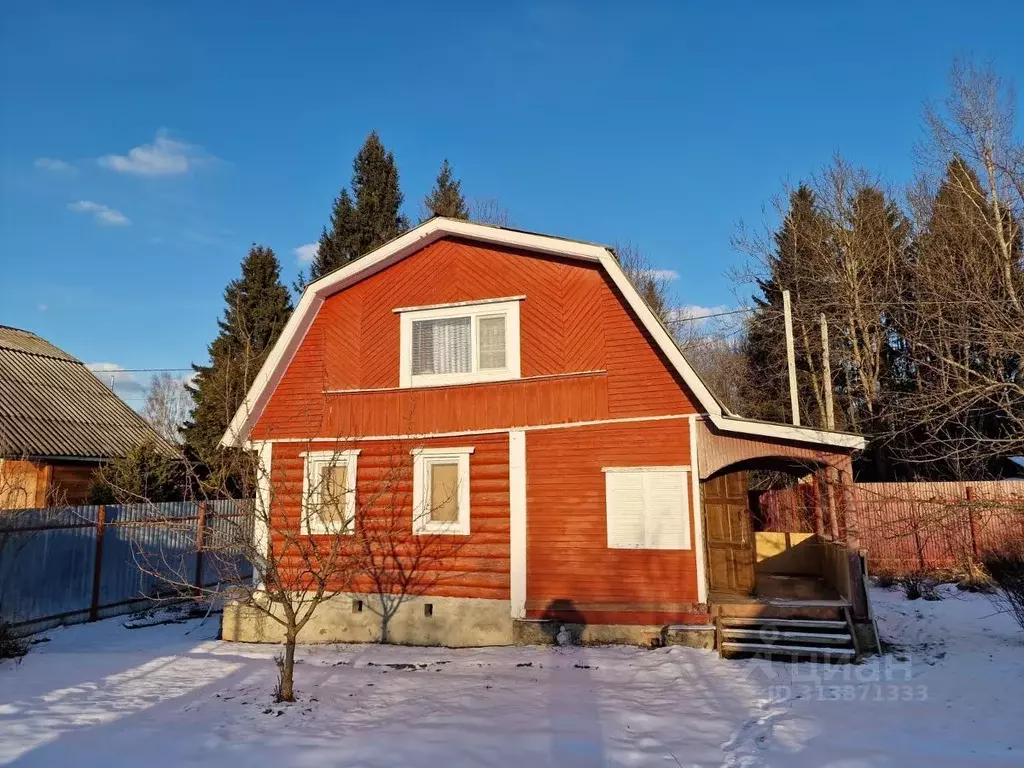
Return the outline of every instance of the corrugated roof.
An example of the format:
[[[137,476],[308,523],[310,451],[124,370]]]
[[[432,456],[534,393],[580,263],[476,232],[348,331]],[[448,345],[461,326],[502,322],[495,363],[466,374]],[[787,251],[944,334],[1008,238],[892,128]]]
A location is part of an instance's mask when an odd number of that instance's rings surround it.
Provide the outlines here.
[[[105,459],[124,455],[133,447],[146,440],[153,440],[168,451],[172,450],[142,418],[99,380],[78,360],[36,335],[23,330],[0,326],[0,455],[13,456],[86,458]]]

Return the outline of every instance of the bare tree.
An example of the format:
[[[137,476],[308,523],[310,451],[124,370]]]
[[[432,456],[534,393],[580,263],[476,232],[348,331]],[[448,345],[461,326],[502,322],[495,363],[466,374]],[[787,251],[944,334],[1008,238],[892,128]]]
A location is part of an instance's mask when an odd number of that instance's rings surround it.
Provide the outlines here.
[[[490,197],[474,197],[469,202],[469,221],[501,227],[512,227],[512,221],[508,210],[498,198]]]
[[[636,245],[628,241],[621,244],[617,243],[613,248],[620,265],[641,296],[664,324],[673,318],[673,300],[670,290],[673,277],[671,271],[656,269],[649,257]]]
[[[175,445],[183,442],[181,430],[183,425],[188,419],[194,404],[184,380],[173,376],[167,372],[160,372],[151,378],[142,414],[155,430],[165,439]]]
[[[897,395],[897,406],[904,419],[906,461],[940,465],[946,473],[961,477],[983,477],[994,471],[1000,457],[1024,454],[1024,305],[1024,252],[1021,225],[1024,215],[1024,145],[1016,137],[1013,91],[990,67],[981,68],[958,60],[951,71],[950,92],[943,109],[932,107],[925,113],[931,136],[921,149],[922,173],[910,196],[920,234],[911,272],[912,300],[898,315],[899,330],[910,362],[907,373],[910,385]]]
[[[370,594],[369,608],[379,619],[381,643],[390,643],[390,621],[410,598],[431,593],[438,587],[456,578],[453,568],[465,543],[465,536],[450,535],[452,526],[456,525],[461,488],[456,476],[445,479],[438,475],[438,482],[424,494],[424,500],[417,503],[409,492],[414,482],[410,445],[402,440],[389,445],[384,477],[375,503],[368,506],[356,520],[355,531],[362,554],[358,590]]]

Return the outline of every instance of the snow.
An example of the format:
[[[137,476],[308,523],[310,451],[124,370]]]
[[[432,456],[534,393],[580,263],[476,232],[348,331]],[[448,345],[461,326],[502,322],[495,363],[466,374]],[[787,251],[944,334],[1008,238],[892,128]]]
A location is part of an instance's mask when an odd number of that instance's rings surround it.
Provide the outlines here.
[[[762,660],[722,661],[712,652],[677,647],[652,651],[625,647],[449,649],[347,645],[302,647],[296,673],[298,703],[280,706],[271,702],[276,647],[216,641],[216,618],[128,629],[117,619],[52,631],[19,662],[0,662],[0,764],[27,766],[242,766],[246,768],[334,766],[694,766],[1024,766],[1024,641],[1012,619],[995,613],[987,598],[943,587],[944,601],[907,601],[896,591],[872,590],[882,635],[895,645],[886,656],[858,665],[772,664]]]

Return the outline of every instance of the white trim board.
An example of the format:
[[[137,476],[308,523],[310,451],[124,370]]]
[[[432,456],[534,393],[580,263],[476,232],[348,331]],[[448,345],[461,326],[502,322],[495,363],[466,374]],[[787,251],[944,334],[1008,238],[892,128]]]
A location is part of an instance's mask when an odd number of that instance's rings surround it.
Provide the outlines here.
[[[561,257],[599,263],[614,283],[638,318],[718,429],[742,434],[852,449],[863,449],[867,442],[860,436],[731,418],[685,359],[671,335],[633,286],[610,249],[603,246],[451,219],[435,217],[359,259],[307,285],[297,306],[259,372],[221,440],[223,446],[238,447],[244,443],[306,335],[324,300],[354,283],[379,272],[436,241],[449,236]]]
[[[428,433],[408,433],[402,434],[296,438],[265,438],[261,442],[288,443],[335,443],[415,440],[483,435],[505,434],[511,430],[540,431],[562,429],[582,428],[612,424],[640,423],[671,420],[685,420],[692,417],[688,414],[671,414],[660,416],[627,417],[612,419],[553,423],[529,426],[522,425],[468,430]]]
[[[526,433],[521,430],[511,430],[509,434],[509,464],[510,550],[510,590],[511,618],[516,619],[526,618],[525,608],[527,595],[527,504]]]

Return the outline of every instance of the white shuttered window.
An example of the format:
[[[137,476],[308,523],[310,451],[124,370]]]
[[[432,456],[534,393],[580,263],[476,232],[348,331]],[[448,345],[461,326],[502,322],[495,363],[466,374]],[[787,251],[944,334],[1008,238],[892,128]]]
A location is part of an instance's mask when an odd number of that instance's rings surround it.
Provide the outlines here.
[[[405,387],[459,384],[520,378],[519,339],[519,304],[523,297],[470,303],[394,310],[401,314],[400,386]]]
[[[607,517],[607,540],[609,548],[646,549],[690,549],[690,530],[688,492],[688,467],[642,467],[638,468],[605,468]]]

